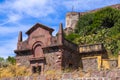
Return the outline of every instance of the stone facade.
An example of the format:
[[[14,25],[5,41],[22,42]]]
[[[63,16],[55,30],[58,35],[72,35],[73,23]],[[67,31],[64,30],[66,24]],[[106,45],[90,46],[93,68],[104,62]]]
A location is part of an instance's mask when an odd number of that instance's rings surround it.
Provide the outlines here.
[[[65,22],[66,26],[66,29],[65,27],[64,31],[67,35],[73,32],[74,32],[75,27],[79,19],[80,15],[80,13],[76,12],[69,12],[71,13],[67,13],[66,18],[66,24]]]
[[[60,26],[59,30],[57,34],[57,36],[52,36],[53,29],[38,23],[37,23],[30,29],[25,33],[29,36],[28,37],[27,40],[23,41],[22,40],[22,32],[19,33],[18,39],[17,48],[14,52],[16,53],[16,60],[18,65],[23,65],[27,66],[32,69],[30,70],[33,72],[35,72],[36,67],[39,67],[40,72],[44,72],[45,70],[56,69],[63,69],[69,67],[71,64],[71,67],[77,68],[79,67],[77,63],[79,59],[78,52],[78,47],[77,45],[72,43],[65,39],[64,38],[62,24],[60,24]]]
[[[74,12],[70,12],[72,13],[67,13],[66,18],[66,28],[72,27],[70,28],[74,29],[76,24],[79,19],[80,15],[80,13]]]

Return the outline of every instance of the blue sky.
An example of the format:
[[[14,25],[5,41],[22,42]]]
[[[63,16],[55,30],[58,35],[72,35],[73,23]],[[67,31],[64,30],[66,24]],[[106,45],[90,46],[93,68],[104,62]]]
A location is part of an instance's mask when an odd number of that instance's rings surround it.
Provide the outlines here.
[[[59,23],[62,22],[64,25],[64,29],[65,27],[65,17],[66,13],[71,11],[72,10],[72,6],[74,6],[74,11],[81,12],[83,12],[99,8],[106,6],[115,4],[119,4],[120,2],[120,0],[0,0],[0,57],[2,57],[6,58],[9,56],[15,56],[13,50],[16,49],[18,34],[19,31],[23,31],[23,38],[26,39],[27,37],[25,34],[26,31],[30,28],[36,23],[38,22],[48,26],[56,30],[54,32],[53,34],[55,34],[58,30]]]

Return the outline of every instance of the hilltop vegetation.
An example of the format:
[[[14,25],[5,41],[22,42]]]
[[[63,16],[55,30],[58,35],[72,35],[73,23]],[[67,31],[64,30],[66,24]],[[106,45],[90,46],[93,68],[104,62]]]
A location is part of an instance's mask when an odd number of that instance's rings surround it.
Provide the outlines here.
[[[2,57],[0,57],[0,68],[5,67],[6,67],[11,64],[12,65],[14,65],[16,62],[15,58],[10,56],[9,55],[7,59],[5,59]]]
[[[82,16],[81,15],[75,29],[75,32],[70,34],[67,36],[66,37],[66,38],[75,43],[78,44],[82,45],[83,44],[88,44],[103,43],[109,55],[109,57],[112,57],[114,54],[114,57],[118,55],[118,51],[120,51],[120,10],[111,8],[109,7],[105,8],[104,8],[98,11],[93,13],[89,13]],[[111,54],[113,55],[110,55]]]

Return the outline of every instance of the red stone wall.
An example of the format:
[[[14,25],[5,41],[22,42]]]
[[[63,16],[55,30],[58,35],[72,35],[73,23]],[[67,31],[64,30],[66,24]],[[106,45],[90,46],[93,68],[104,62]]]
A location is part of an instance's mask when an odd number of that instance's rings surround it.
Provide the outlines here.
[[[28,52],[30,53],[26,52],[27,53],[29,54],[25,55],[25,53],[20,53],[20,54],[16,56],[16,61],[18,65],[23,65],[29,67],[30,65],[30,64],[29,60],[32,55],[31,56],[30,52]]]
[[[63,61],[62,61],[64,69],[65,68],[70,68],[75,69],[79,68],[80,59],[80,55],[76,54],[78,53],[72,52],[69,50],[64,50],[63,55]]]
[[[45,54],[45,59],[46,63],[45,66],[45,70],[50,70],[55,69],[53,70],[57,69],[57,70],[62,68],[61,62],[62,60],[62,56],[61,58],[62,54],[62,53],[61,49],[49,49],[49,51],[43,54]]]
[[[56,65],[57,59],[57,52],[52,52],[54,53],[46,53],[45,56],[46,62],[45,66],[45,70],[50,70],[55,69],[57,64]]]
[[[42,43],[42,46],[46,46],[50,44],[51,33],[50,35],[49,31],[46,30],[42,28],[39,27],[31,33],[28,38],[28,43],[30,48],[33,48],[31,47],[35,44],[34,43],[38,41]]]

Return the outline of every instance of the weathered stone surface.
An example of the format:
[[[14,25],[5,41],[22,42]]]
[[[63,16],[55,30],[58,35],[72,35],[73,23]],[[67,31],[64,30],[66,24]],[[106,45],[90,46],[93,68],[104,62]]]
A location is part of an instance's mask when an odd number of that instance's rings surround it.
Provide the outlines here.
[[[117,69],[116,73],[117,71],[117,76],[120,76],[120,69]]]
[[[46,77],[42,75],[43,76],[39,76],[38,75],[37,80],[46,80]]]
[[[120,77],[116,77],[116,79],[114,80],[120,80]]]
[[[92,70],[97,70],[98,69],[98,65],[97,58],[84,58],[86,59],[82,59],[83,67],[84,72],[85,71]]]
[[[115,77],[117,76],[117,73],[113,71],[106,71],[106,77],[112,77],[110,78]]]
[[[18,65],[25,65],[26,67],[30,66],[29,57],[31,56],[27,55],[20,55],[22,56],[17,56],[16,59]]]
[[[66,73],[62,75],[62,78],[63,80],[68,79],[72,79],[72,74],[70,73]]]
[[[102,71],[96,71],[98,70],[94,71],[91,73],[91,77],[104,77],[104,72]]]
[[[74,12],[70,12],[72,13],[67,13],[66,18],[66,28],[72,27],[70,28],[74,29],[77,22],[79,18],[80,14],[81,13]]]
[[[109,60],[109,63],[110,69],[115,68],[118,66],[118,61],[116,60]]]

